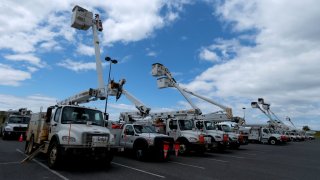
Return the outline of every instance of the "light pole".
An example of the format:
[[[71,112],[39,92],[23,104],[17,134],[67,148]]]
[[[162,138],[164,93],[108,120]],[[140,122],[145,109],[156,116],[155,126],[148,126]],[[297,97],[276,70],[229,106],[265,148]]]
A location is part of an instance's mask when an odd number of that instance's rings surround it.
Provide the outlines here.
[[[245,112],[246,108],[244,107],[242,108],[244,113],[243,119],[245,120]]]
[[[109,95],[108,91],[109,93],[108,89],[109,91],[108,87],[110,82],[110,78],[111,68],[112,64],[117,64],[118,61],[114,59],[109,58],[111,57],[107,57],[104,59],[108,62],[110,62],[109,65],[108,81],[107,88],[106,100],[105,105],[105,115],[108,117],[106,118],[108,121],[109,115],[107,114],[107,110],[108,96]]]

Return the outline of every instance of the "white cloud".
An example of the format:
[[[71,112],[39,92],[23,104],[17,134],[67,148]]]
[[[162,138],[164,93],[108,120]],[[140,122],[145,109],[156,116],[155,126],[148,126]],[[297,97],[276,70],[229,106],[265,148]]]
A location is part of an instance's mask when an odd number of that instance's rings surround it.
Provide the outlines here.
[[[81,44],[78,44],[76,52],[81,55],[93,56],[95,55],[94,46],[89,46],[79,43]],[[100,51],[101,53],[103,52],[101,51]]]
[[[216,62],[219,61],[219,57],[217,56],[215,52],[211,51],[206,48],[203,48],[200,53],[199,56],[200,59],[212,62]]]
[[[157,55],[157,53],[153,51],[151,51],[147,53],[147,56],[156,57]]]
[[[12,67],[2,64],[0,64],[0,85],[13,86],[19,86],[22,80],[23,81],[31,78],[31,74],[28,72],[23,71],[21,70],[13,69]]]
[[[227,22],[232,29],[239,34],[239,39],[229,40],[224,40],[220,39],[213,44],[205,48],[212,50],[220,50],[218,55],[226,60],[223,64],[219,64],[209,68],[194,79],[187,87],[195,91],[206,93],[212,98],[219,97],[224,98],[223,103],[231,104],[234,108],[237,103],[245,104],[249,105],[251,101],[255,100],[259,97],[263,97],[275,107],[274,112],[278,112],[281,117],[289,116],[293,119],[303,119],[312,124],[309,126],[320,129],[319,125],[315,124],[311,119],[315,118],[319,120],[320,116],[318,110],[320,107],[317,99],[320,99],[320,73],[319,69],[320,65],[320,26],[318,26],[318,20],[320,17],[320,6],[317,6],[318,2],[310,0],[304,1],[283,1],[279,2],[271,1],[253,1],[237,0],[235,1],[226,1],[216,8],[215,15],[219,16],[222,22]],[[254,42],[249,46],[244,43],[240,43],[246,33]],[[255,115],[261,113],[252,111]],[[309,9],[306,11],[301,11],[301,9]]]
[[[44,67],[44,65],[41,61],[40,58],[37,57],[33,54],[29,53],[27,54],[22,54],[6,55],[4,56],[6,59],[14,61],[24,61],[29,63],[38,67]]]
[[[31,112],[40,112],[40,108],[43,107],[43,110],[41,111],[46,111],[47,106],[48,107],[56,104],[56,99],[52,97],[49,97],[37,94],[24,97],[20,97],[8,94],[0,94],[0,110],[4,110],[5,111],[11,109],[27,108],[31,110],[33,111]]]
[[[67,59],[63,61],[57,64],[57,65],[76,72],[82,71],[95,70],[96,68],[96,63],[94,62],[90,62],[84,63],[86,62],[75,61],[68,59]]]

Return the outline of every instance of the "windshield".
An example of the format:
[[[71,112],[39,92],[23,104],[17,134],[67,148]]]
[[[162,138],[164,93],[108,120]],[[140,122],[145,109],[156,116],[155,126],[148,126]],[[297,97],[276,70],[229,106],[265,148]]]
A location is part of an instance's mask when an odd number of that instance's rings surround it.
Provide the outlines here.
[[[193,124],[191,120],[180,120],[178,121],[179,123],[180,130],[183,130],[181,131],[186,130],[192,130],[193,126]]]
[[[216,128],[215,124],[213,122],[209,121],[205,121],[204,124],[205,124],[205,128],[208,130],[215,130]]]
[[[15,116],[11,116],[13,117],[9,117],[8,123],[19,124],[28,124],[30,120],[30,117]]]
[[[145,133],[156,133],[155,129],[151,126],[136,125],[134,125],[135,132],[138,134]]]
[[[229,126],[225,125],[221,125],[221,129],[225,132],[231,132],[231,128]]]
[[[87,122],[90,124],[101,126],[105,125],[104,124],[104,121],[103,116],[101,112],[97,110],[95,110],[79,107],[66,107],[63,109],[62,116],[62,123],[84,124],[87,124]]]

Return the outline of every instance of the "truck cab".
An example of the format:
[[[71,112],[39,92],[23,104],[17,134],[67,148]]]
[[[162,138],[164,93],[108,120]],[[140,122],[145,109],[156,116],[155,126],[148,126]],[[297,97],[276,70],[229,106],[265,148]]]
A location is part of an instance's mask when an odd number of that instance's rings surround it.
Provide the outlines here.
[[[209,147],[211,144],[211,137],[200,131],[195,129],[194,125],[193,120],[187,119],[167,119],[166,126],[166,132],[169,136],[174,138],[174,140],[180,144],[179,153],[182,154],[186,154],[193,150],[202,153],[206,151]]]
[[[134,123],[127,123],[115,128],[111,129],[111,133],[112,132],[116,138],[116,145],[122,146],[126,150],[134,152],[137,159],[140,160],[145,160],[149,155],[153,155],[155,157],[159,160],[168,160],[170,153],[174,152],[174,139],[166,135],[157,133],[154,127],[150,125]]]
[[[277,133],[275,133],[273,129],[266,127],[253,127],[250,129],[249,140],[252,141],[256,141],[262,143],[268,143],[272,145],[278,144],[281,143],[286,142],[285,138],[286,139],[284,135],[281,135]]]
[[[55,106],[49,107],[46,113],[37,113],[32,115],[28,128],[25,148],[27,154],[31,154],[36,149],[41,146],[41,152],[42,152],[48,155],[48,164],[50,168],[55,168],[59,166],[63,160],[63,158],[73,155],[83,158],[84,157],[99,159],[105,164],[109,164],[113,157],[113,153],[111,149],[115,142],[113,136],[105,126],[105,122],[102,111],[86,107],[82,107],[74,105],[57,105]]]
[[[231,127],[225,124],[218,124],[216,125],[218,129],[219,130],[220,130],[228,134],[229,138],[229,147],[232,148],[236,148],[236,149],[240,147],[239,136],[239,135],[232,131]]]
[[[226,148],[229,144],[229,135],[223,131],[219,130],[213,121],[203,120],[195,120],[194,123],[197,130],[202,131],[207,135],[211,137],[211,143],[210,150],[216,150],[214,149],[221,150],[225,150]]]
[[[20,111],[8,111],[8,114],[5,120],[5,122],[3,126],[1,131],[2,133],[2,137],[4,140],[9,138],[12,137],[18,137],[22,135],[24,138],[27,128],[28,124],[30,120],[30,112],[32,111],[28,111],[24,108],[20,109],[18,110]]]

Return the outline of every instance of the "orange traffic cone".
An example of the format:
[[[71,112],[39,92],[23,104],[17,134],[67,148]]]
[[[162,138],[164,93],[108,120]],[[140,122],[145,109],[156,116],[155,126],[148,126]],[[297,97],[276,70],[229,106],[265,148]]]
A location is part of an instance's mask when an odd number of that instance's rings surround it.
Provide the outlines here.
[[[166,159],[169,148],[169,144],[168,143],[164,143],[163,147],[164,153],[164,159]]]
[[[22,142],[23,140],[23,135],[21,134],[19,138],[19,142]]]

